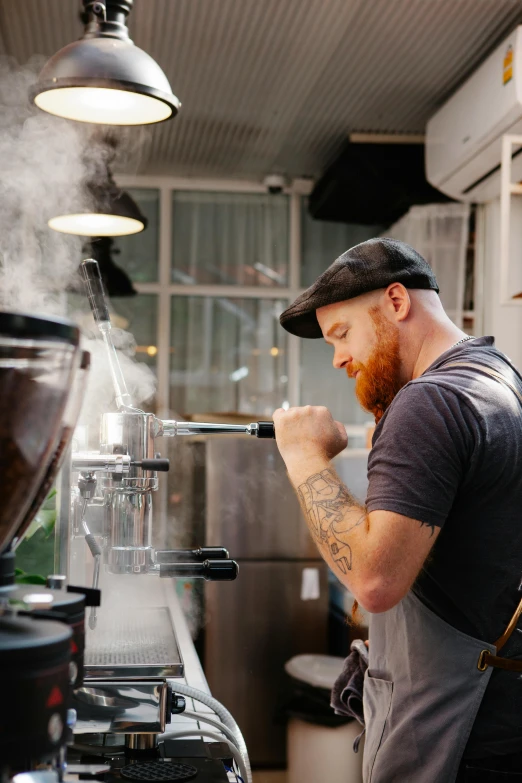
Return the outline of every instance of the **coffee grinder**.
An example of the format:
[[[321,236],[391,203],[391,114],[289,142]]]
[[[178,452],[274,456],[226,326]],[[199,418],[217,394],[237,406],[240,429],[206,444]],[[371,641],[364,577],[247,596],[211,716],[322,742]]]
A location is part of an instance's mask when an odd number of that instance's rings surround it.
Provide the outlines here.
[[[79,329],[66,320],[36,317],[19,313],[0,312],[0,531],[0,733],[0,779],[3,783],[17,773],[43,767],[54,771],[58,780],[63,772],[65,747],[74,717],[70,711],[72,690],[81,683],[83,675],[83,625],[85,598],[84,593],[56,590],[59,580],[50,579],[48,589],[33,585],[15,586],[15,551],[53,482],[74,429],[81,404],[84,379],[89,367],[89,355],[79,349]]]

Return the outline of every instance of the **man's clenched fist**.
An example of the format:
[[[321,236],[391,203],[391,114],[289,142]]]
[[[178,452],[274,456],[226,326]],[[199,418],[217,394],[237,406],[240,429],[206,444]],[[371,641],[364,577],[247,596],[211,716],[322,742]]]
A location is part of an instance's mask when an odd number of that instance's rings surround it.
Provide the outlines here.
[[[321,459],[330,460],[343,450],[347,444],[346,430],[342,424],[334,420],[331,414],[326,407],[318,406],[293,407],[288,410],[278,409],[273,414],[277,444],[284,460],[289,468],[289,462]]]

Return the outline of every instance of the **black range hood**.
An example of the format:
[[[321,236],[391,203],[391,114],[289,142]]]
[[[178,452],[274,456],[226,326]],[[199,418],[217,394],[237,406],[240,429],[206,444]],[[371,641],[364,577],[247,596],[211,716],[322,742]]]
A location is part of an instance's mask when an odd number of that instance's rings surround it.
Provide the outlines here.
[[[309,198],[309,213],[315,219],[328,221],[367,225],[381,224],[385,227],[392,225],[414,205],[452,201],[447,196],[434,188],[427,182],[425,174],[424,143],[403,143],[347,142],[340,154],[318,181]]]

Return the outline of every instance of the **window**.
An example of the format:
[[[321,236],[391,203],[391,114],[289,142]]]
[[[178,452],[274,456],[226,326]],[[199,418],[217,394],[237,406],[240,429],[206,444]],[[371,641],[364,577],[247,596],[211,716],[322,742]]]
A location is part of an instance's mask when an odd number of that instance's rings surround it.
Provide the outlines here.
[[[135,235],[118,237],[114,240],[117,253],[114,259],[116,264],[125,270],[134,283],[155,282],[159,279],[158,275],[159,259],[159,222],[160,194],[158,189],[146,188],[127,188],[128,192],[136,202],[148,221],[147,229]]]
[[[302,341],[288,335],[279,325],[279,314],[345,249],[380,232],[380,226],[357,226],[315,221],[308,215],[306,199],[296,195],[245,192],[244,183],[218,192],[179,188],[158,180],[158,187],[141,187],[139,177],[129,189],[150,223],[143,233],[117,239],[115,263],[129,274],[139,295],[112,300],[116,324],[128,329],[136,340],[136,359],[147,364],[158,377],[158,395],[150,404],[162,415],[192,416],[196,414],[236,413],[265,417],[282,405],[323,404],[330,408],[334,416],[345,423],[361,425],[370,417],[360,409],[353,390],[353,381],[331,367],[331,349],[320,340]],[[169,225],[160,230],[160,215],[170,215]]]
[[[211,193],[184,191],[172,193],[172,265],[171,278],[173,283],[194,284],[261,286],[270,287],[287,285],[289,252],[289,219],[288,196],[282,195],[231,193]]]
[[[208,412],[249,413],[261,416],[270,416],[275,408],[282,406],[288,396],[287,344],[286,333],[279,325],[279,316],[286,304],[280,300],[253,298],[174,296],[172,300],[170,354],[170,408],[183,415]]]
[[[370,238],[378,236],[382,231],[382,225],[367,226],[315,220],[309,215],[307,207],[307,200],[303,198],[301,213],[301,245],[302,249],[301,284],[305,287],[311,285],[320,274],[340,255],[353,246]]]

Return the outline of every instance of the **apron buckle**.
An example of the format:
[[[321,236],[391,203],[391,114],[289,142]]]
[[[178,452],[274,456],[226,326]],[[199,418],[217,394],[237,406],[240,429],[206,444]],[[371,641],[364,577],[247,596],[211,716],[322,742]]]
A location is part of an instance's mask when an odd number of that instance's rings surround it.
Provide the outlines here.
[[[479,656],[477,667],[479,671],[484,672],[488,668],[487,657],[489,655],[489,651],[487,650],[482,650]]]

